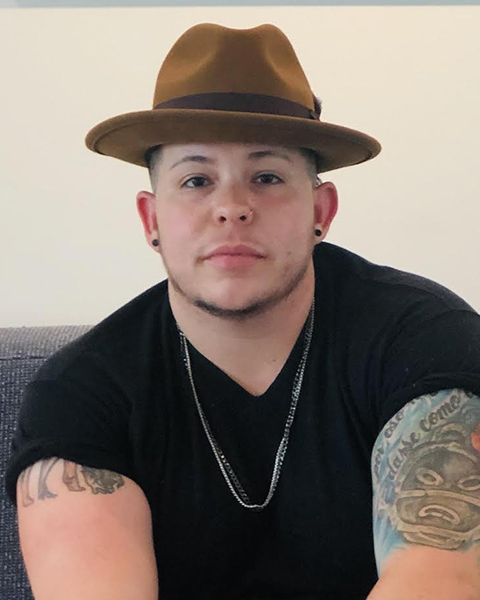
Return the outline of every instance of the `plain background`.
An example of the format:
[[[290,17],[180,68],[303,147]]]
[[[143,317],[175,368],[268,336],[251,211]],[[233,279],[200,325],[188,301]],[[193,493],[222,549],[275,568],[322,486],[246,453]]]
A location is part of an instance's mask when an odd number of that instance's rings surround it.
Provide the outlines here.
[[[135,206],[135,193],[150,186],[145,169],[91,153],[84,147],[84,136],[94,124],[117,114],[150,108],[158,69],[169,48],[188,27],[203,21],[244,29],[268,22],[278,25],[292,41],[314,91],[323,101],[322,119],[369,133],[381,141],[384,151],[372,162],[327,174],[340,190],[340,209],[327,240],[357,252],[372,261],[417,273],[444,284],[480,310],[480,283],[478,275],[480,178],[479,173],[480,107],[480,6],[382,7],[319,7],[221,7],[70,9],[5,9],[0,11],[0,46],[2,85],[0,100],[0,228],[1,326],[80,324],[94,324],[166,276],[158,256],[147,246]]]

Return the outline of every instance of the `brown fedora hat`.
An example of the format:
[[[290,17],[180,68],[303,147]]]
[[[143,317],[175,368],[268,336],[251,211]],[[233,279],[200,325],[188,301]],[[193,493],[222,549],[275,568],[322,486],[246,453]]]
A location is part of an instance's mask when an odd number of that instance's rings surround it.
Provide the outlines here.
[[[146,167],[145,154],[151,147],[164,144],[237,142],[242,143],[261,143],[311,149],[317,153],[320,172],[360,163],[375,157],[382,147],[374,138],[355,130],[320,121],[320,104],[314,95],[293,48],[285,34],[275,26],[267,24],[249,29],[236,29],[205,23],[189,28],[176,42],[163,62],[158,75],[152,109],[124,114],[109,119],[97,125],[86,136],[87,147],[95,152]]]

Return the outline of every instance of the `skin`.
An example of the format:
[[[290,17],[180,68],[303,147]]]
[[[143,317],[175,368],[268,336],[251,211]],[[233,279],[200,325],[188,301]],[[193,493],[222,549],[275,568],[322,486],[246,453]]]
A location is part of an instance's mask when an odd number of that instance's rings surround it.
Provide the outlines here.
[[[152,191],[140,191],[137,196],[137,207],[148,244],[161,255],[169,278],[168,291],[173,314],[189,341],[203,354],[252,393],[260,394],[271,384],[286,360],[307,318],[314,292],[313,247],[325,238],[337,210],[337,190],[330,181],[314,188],[305,159],[298,150],[261,144],[250,145],[229,143],[225,144],[193,144],[165,146],[155,174],[156,188]],[[228,266],[206,259],[208,253],[223,244],[246,244],[255,248],[263,257],[248,265]],[[314,236],[316,226],[323,231],[321,239]],[[155,237],[161,244],[156,248],[151,244]],[[185,160],[189,155],[197,158]]]

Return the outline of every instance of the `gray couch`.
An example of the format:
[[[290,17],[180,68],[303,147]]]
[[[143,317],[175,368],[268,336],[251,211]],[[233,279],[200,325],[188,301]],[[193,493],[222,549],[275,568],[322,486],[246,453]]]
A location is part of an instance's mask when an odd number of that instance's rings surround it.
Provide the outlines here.
[[[88,330],[90,326],[52,326],[48,327],[0,328],[0,600],[32,600],[32,596],[23,564],[19,547],[16,514],[16,510],[5,494],[4,476],[17,416],[25,386],[46,358],[63,346]]]

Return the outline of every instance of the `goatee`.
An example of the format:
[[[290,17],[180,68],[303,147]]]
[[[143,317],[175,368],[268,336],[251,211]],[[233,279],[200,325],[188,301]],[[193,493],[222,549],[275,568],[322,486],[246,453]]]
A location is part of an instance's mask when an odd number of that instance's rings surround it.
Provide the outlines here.
[[[305,276],[311,261],[311,256],[305,263],[286,284],[284,287],[253,301],[249,304],[241,308],[235,309],[224,308],[214,303],[203,299],[197,296],[189,296],[172,275],[169,273],[169,281],[177,293],[183,297],[190,303],[201,310],[212,316],[228,320],[242,321],[253,316],[258,316],[289,297],[293,293]]]

